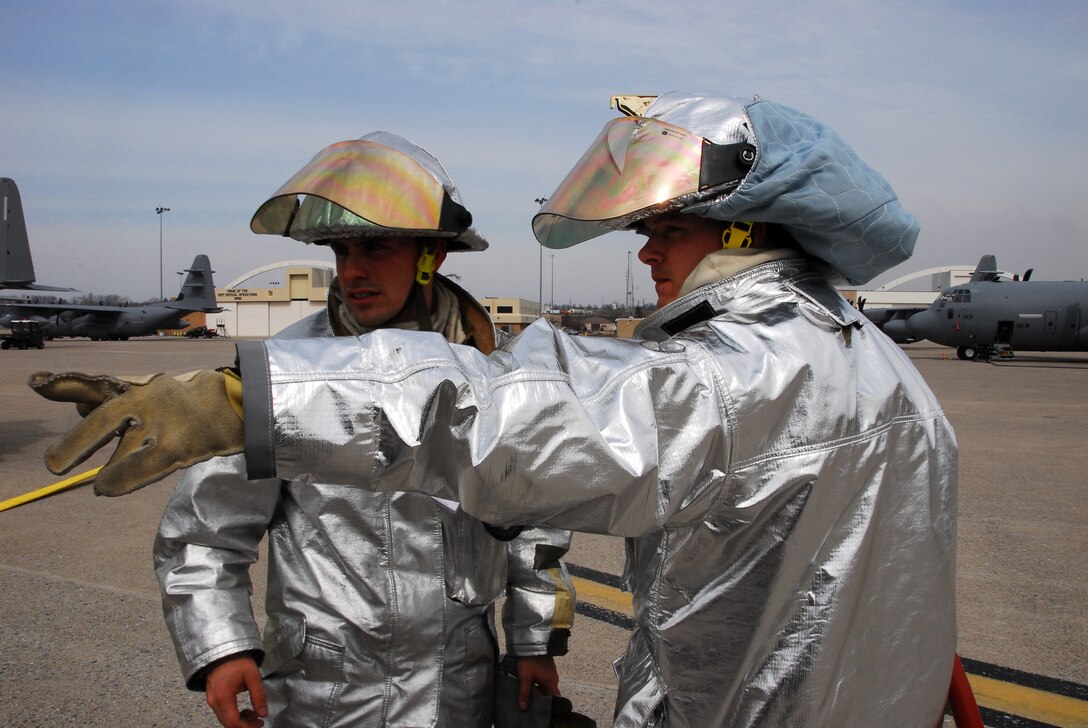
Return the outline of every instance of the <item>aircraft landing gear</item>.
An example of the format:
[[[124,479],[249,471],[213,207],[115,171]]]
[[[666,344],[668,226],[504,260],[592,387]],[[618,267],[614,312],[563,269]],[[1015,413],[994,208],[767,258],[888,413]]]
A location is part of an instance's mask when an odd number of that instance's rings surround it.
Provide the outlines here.
[[[1012,358],[1012,353],[1011,348],[1005,347],[1006,351],[999,348],[984,346],[979,347],[967,345],[968,346],[961,346],[957,348],[957,357],[962,360],[989,362],[996,352],[1002,358]]]

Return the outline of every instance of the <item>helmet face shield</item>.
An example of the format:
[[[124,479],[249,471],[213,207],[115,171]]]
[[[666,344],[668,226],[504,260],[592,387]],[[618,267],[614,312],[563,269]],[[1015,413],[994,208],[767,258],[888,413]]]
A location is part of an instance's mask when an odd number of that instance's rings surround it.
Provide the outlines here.
[[[407,155],[382,144],[365,140],[339,142],[324,149],[274,193],[255,213],[251,222],[253,233],[291,235],[307,225],[307,221],[296,219],[299,208],[298,196],[303,195],[332,202],[367,223],[393,232],[402,231],[457,235],[465,231],[472,220],[466,209],[449,197],[442,184],[433,174]]]
[[[534,233],[541,244],[550,248],[566,248],[615,229],[622,229],[643,218],[679,205],[674,203],[704,192],[738,184],[755,160],[755,147],[746,143],[716,145],[682,128],[656,119],[625,117],[609,122],[593,144],[533,219]]]

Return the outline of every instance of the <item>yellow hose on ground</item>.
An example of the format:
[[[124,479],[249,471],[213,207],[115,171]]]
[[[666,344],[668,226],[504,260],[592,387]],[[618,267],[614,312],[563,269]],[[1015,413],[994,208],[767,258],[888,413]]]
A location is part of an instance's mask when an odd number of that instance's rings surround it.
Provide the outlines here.
[[[101,466],[62,481],[0,502],[0,511],[4,511],[70,488],[90,480],[101,470]]]

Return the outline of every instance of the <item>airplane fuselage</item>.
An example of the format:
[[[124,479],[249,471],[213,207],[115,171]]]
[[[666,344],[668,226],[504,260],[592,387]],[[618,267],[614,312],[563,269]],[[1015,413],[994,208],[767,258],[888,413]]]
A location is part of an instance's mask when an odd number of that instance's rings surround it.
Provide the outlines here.
[[[57,337],[65,336],[76,337],[87,337],[93,339],[124,339],[131,337],[154,335],[157,330],[186,328],[187,324],[182,318],[181,312],[162,308],[135,308],[109,320],[91,313],[66,321],[54,316],[45,327],[46,336]]]
[[[957,348],[962,358],[974,358],[1001,349],[1032,351],[1088,351],[1088,322],[1084,319],[1088,308],[1088,282],[1059,282],[977,281],[945,289],[931,307],[910,317],[906,326],[914,337]]]
[[[154,335],[159,330],[181,329],[187,327],[188,323],[182,316],[183,312],[160,308],[134,308],[118,316],[108,318],[94,314],[79,315],[75,316],[60,314],[47,317],[37,315],[21,316],[39,321],[42,325],[43,335],[48,338],[75,337],[85,337],[97,340],[122,340],[133,337]],[[0,318],[0,325],[8,325],[8,320],[18,316],[9,315]]]

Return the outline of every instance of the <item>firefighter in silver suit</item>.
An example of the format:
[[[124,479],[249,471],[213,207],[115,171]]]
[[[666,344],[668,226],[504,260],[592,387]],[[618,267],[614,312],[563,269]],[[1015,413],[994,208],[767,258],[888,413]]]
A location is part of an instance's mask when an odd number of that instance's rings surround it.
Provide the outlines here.
[[[372,493],[321,482],[271,479],[247,483],[241,456],[217,458],[187,470],[162,519],[154,552],[167,621],[189,689],[204,690],[223,725],[258,725],[260,693],[267,699],[266,724],[280,726],[491,726],[493,671],[497,657],[493,613],[495,601],[505,593],[504,622],[508,652],[516,656],[524,694],[534,682],[549,692],[559,690],[553,655],[564,654],[573,615],[573,590],[561,558],[569,545],[569,532],[536,528],[504,542],[452,502],[414,493]],[[433,156],[399,136],[379,132],[328,147],[273,195],[254,216],[253,229],[329,246],[335,252],[337,273],[325,309],[279,332],[278,340],[355,336],[377,328],[434,330],[451,343],[473,346],[484,354],[494,349],[495,331],[486,311],[460,287],[435,272],[447,251],[477,251],[486,248],[447,173]],[[249,569],[265,536],[268,540],[267,624],[262,638],[251,609]],[[235,694],[248,689],[255,709],[237,710]]]

